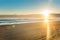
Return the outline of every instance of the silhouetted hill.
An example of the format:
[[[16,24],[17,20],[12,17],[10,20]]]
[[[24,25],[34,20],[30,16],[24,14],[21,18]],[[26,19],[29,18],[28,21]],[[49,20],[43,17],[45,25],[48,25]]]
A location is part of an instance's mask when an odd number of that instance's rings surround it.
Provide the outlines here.
[[[43,18],[45,16],[41,14],[31,14],[29,15],[0,15],[0,18]],[[50,14],[50,16],[59,17],[60,17],[60,14]]]

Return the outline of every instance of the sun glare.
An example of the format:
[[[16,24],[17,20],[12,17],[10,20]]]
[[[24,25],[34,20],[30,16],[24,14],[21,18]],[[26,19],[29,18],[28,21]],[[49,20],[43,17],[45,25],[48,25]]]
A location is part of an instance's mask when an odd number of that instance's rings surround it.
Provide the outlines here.
[[[48,17],[49,15],[52,11],[51,10],[46,8],[47,9],[44,9],[41,13],[43,14],[45,22],[48,22]]]
[[[46,25],[47,30],[47,34],[46,39],[49,40],[50,40],[50,30],[49,21],[48,17],[49,19],[49,13],[50,15],[51,11],[50,9],[46,9],[42,11],[42,13],[44,17],[44,21]]]
[[[43,15],[48,16],[51,12],[52,11],[48,9],[44,9],[42,12]]]

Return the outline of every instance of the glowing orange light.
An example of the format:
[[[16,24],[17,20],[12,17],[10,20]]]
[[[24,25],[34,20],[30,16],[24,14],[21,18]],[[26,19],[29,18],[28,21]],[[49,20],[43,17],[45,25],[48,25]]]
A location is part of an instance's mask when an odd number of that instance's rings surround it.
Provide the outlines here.
[[[42,11],[42,13],[44,16],[44,21],[47,27],[47,38],[45,39],[49,40],[50,36],[50,30],[49,21],[48,17],[51,12],[51,10],[50,9],[46,9]]]

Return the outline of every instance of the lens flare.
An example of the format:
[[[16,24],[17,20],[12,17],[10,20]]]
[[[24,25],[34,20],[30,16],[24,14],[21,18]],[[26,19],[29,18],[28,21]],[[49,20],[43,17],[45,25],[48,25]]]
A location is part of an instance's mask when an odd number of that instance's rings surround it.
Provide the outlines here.
[[[14,30],[16,26],[14,25],[12,25],[12,27]]]

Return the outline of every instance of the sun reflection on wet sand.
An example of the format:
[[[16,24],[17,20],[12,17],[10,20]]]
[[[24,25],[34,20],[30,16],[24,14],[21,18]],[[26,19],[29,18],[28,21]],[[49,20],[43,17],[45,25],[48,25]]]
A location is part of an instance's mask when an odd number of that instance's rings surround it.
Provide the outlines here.
[[[50,40],[50,35],[51,37],[50,33],[51,35],[50,29],[49,20],[49,16],[51,12],[52,14],[52,10],[49,9],[51,8],[48,8],[44,9],[41,13],[43,14],[44,18],[44,24],[46,27],[47,31],[46,40]]]
[[[49,40],[50,38],[50,31],[49,20],[47,19],[45,19],[46,26],[47,30],[47,34],[46,39]]]
[[[46,25],[47,31],[46,40],[50,40],[50,32],[51,34],[50,29],[48,17],[48,13],[46,16],[45,14],[45,18],[44,21]]]

